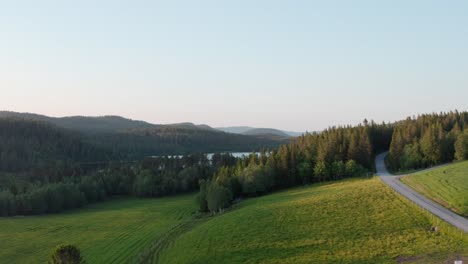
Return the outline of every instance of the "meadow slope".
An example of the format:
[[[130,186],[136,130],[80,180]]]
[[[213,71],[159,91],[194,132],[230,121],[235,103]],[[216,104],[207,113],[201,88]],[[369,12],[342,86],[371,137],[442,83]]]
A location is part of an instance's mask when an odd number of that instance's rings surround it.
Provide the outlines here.
[[[410,175],[401,178],[401,181],[408,185],[418,192],[427,197],[461,215],[468,217],[468,161],[464,161],[439,168]]]
[[[0,218],[0,263],[44,263],[48,260],[52,250],[57,245],[63,243],[71,243],[76,245],[81,249],[87,263],[126,263],[133,260],[142,250],[176,226],[191,220],[195,207],[193,195],[186,195],[182,196],[154,199],[139,199],[127,198],[91,205],[86,208],[58,214],[37,216]]]
[[[433,224],[430,216],[387,187],[377,178],[344,180],[339,182],[292,189],[258,198],[243,201],[230,211],[202,223],[184,233],[179,235],[171,245],[160,253],[159,263],[392,263],[402,261],[409,261],[425,263],[445,261],[461,254],[466,256],[468,247],[466,236],[430,231]]]

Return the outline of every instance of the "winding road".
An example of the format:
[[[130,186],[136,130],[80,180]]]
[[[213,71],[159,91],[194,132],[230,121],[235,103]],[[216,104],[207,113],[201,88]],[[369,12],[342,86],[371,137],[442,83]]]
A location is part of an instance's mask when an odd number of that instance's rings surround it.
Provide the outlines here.
[[[421,207],[429,211],[440,218],[452,225],[464,231],[465,233],[468,232],[468,219],[456,214],[440,205],[428,199],[401,182],[399,179],[406,175],[399,176],[395,176],[389,173],[385,165],[385,158],[388,152],[380,154],[376,158],[376,166],[377,174],[383,182],[396,191],[405,197]]]

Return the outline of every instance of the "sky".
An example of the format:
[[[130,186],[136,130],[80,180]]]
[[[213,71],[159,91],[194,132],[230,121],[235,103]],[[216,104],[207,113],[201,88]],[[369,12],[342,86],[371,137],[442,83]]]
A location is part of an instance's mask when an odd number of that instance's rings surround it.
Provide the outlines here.
[[[334,125],[357,124],[365,118],[381,121],[393,121],[421,113],[468,109],[468,1],[327,1],[277,1],[273,0],[199,1],[129,1],[109,0],[51,1],[0,0],[0,109],[44,114],[52,116],[87,115],[118,115],[160,124],[182,122],[204,123],[214,127],[241,125],[276,128],[297,131],[315,131]]]

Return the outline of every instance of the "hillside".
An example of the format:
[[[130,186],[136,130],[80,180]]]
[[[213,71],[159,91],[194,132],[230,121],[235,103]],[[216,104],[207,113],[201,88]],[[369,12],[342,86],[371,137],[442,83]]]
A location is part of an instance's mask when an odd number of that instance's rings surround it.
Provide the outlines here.
[[[456,163],[429,171],[425,171],[400,178],[403,182],[425,196],[461,215],[468,217],[468,161],[463,161],[465,162]]]
[[[235,126],[231,127],[220,127],[214,128],[228,133],[241,134],[249,130],[254,129],[253,127],[245,126]]]
[[[130,129],[155,128],[160,126],[141,121],[138,121],[125,118],[118,116],[106,116],[94,117],[78,116],[62,117],[58,118],[35,114],[27,113],[21,113],[5,111],[0,111],[0,117],[11,117],[48,122],[60,127],[86,133],[110,133],[121,132]]]
[[[2,111],[0,115],[1,120],[11,119],[24,122],[33,122],[47,124],[64,134],[71,135],[77,140],[84,144],[96,147],[106,152],[111,159],[121,159],[130,160],[139,159],[145,156],[209,152],[232,151],[239,151],[248,152],[265,148],[273,148],[285,142],[284,138],[240,135],[227,133],[216,130],[206,125],[197,125],[190,123],[183,123],[164,125],[157,125],[116,116],[88,117],[78,116],[57,118],[34,114]],[[5,139],[14,136],[15,132],[11,130],[5,130],[3,135]],[[42,157],[56,160],[58,156],[42,152]],[[61,155],[62,159],[74,159],[74,156]],[[32,138],[24,140],[34,142],[34,134],[28,134]],[[20,153],[13,153],[13,155],[23,155]],[[37,152],[34,148],[29,152]],[[30,146],[37,146],[37,142]]]
[[[219,127],[215,129],[229,133],[239,134],[250,135],[271,135],[285,137],[295,137],[299,136],[303,134],[302,132],[298,132],[286,131],[270,128],[257,128],[246,126],[235,126],[231,127]]]
[[[223,152],[229,151],[238,152],[249,152],[266,148],[274,148],[281,144],[287,142],[282,139],[274,139],[270,137],[264,138],[260,136],[250,136],[233,134],[203,129],[196,129],[172,127],[164,127],[149,129],[135,129],[120,133],[89,136],[89,142],[98,146],[111,149],[117,153],[127,153],[127,157],[135,159],[147,156],[162,155],[168,155],[194,153],[200,153]]]
[[[58,117],[52,117],[30,113],[22,113],[7,111],[0,111],[0,118],[11,118],[31,120],[48,122],[60,127],[85,133],[114,133],[125,132],[129,130],[141,129],[173,128],[218,131],[206,125],[197,125],[189,122],[169,124],[165,125],[159,124],[153,124],[143,121],[130,119],[119,116],[112,115],[102,116],[80,116]]]
[[[251,129],[244,132],[243,134],[246,135],[265,135],[269,134],[282,137],[290,137],[290,136],[282,131],[276,129],[266,128],[254,128],[256,129]]]
[[[87,263],[125,263],[132,262],[141,252],[145,248],[175,227],[190,220],[191,214],[195,209],[193,201],[193,195],[154,199],[121,199],[89,206],[85,209],[76,210],[54,215],[34,216],[19,218],[0,218],[0,243],[3,247],[0,251],[0,263],[46,263],[49,259],[51,250],[57,245],[63,243],[73,243],[80,247]]]
[[[424,263],[437,263],[450,259],[459,252],[467,254],[468,244],[462,243],[460,239],[444,233],[434,233],[430,231],[431,222],[428,216],[382,184],[376,177],[370,180],[355,179],[294,189],[242,202],[232,210],[202,223],[191,230],[170,239],[170,244],[167,249],[155,254],[159,259],[159,263],[316,263],[391,263],[409,260]]]
[[[443,229],[440,233],[430,232],[431,222],[430,218],[381,183],[377,178],[369,179],[353,179],[292,189],[258,198],[244,200],[223,214],[212,217],[198,219],[191,216],[195,209],[192,195],[154,199],[122,199],[93,205],[86,208],[53,215],[7,218],[0,218],[0,242],[3,246],[0,252],[0,263],[37,263],[46,261],[52,248],[61,243],[73,243],[81,248],[85,259],[89,263],[123,263],[134,260],[147,263],[151,259],[160,263],[241,263],[245,262],[280,263],[391,263],[407,260],[422,263],[438,263],[467,253],[468,241],[462,242],[459,235],[447,234],[445,225],[438,223]]]
[[[0,172],[5,171],[14,172],[29,169],[40,166],[52,166],[55,161],[85,162],[86,161],[101,161],[109,158],[109,153],[91,144],[84,142],[79,134],[64,130],[53,125],[43,122],[12,118],[0,118]]]

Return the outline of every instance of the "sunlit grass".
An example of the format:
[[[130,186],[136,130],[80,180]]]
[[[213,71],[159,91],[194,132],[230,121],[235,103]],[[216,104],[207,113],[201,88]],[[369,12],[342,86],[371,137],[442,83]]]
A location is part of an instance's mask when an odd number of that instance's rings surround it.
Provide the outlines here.
[[[156,199],[120,199],[93,205],[84,209],[74,210],[64,213],[51,215],[5,218],[0,218],[0,263],[45,263],[48,259],[52,249],[57,245],[63,243],[71,243],[76,245],[81,249],[87,263],[123,263],[131,260],[153,241],[176,225],[192,219],[191,213],[196,209],[193,200],[193,195]]]
[[[392,191],[377,178],[369,179],[356,179],[292,189],[261,197],[244,200],[223,214],[208,218],[195,219],[192,215],[196,207],[193,201],[193,195],[156,199],[121,199],[90,206],[84,209],[70,211],[62,214],[26,217],[0,218],[0,263],[44,263],[48,258],[52,248],[61,243],[72,243],[80,247],[88,263],[131,263],[146,250],[157,249],[157,254],[149,254],[150,258],[139,258],[145,260],[152,259],[164,263],[384,263],[406,260],[427,263],[445,261],[458,254],[466,255],[468,247],[466,236],[456,232],[430,232],[434,218]]]
[[[461,240],[461,234],[455,235],[431,232],[431,217],[395,193],[376,178],[349,180],[318,186],[299,188],[241,202],[238,206],[231,211],[216,217],[199,225],[178,237],[172,246],[161,253],[160,263],[391,263],[401,259],[425,262],[445,260],[455,253],[466,252],[468,245]]]
[[[422,194],[461,215],[468,216],[468,161],[466,161],[446,166],[432,170],[415,174],[401,178],[403,182]]]

